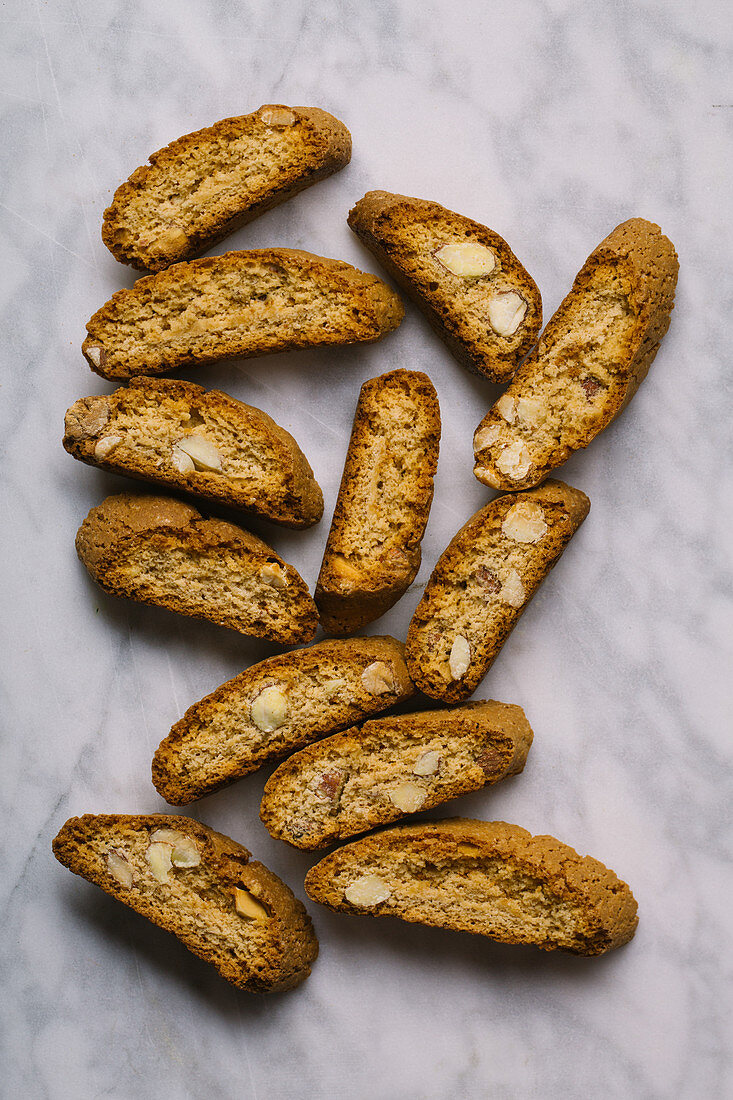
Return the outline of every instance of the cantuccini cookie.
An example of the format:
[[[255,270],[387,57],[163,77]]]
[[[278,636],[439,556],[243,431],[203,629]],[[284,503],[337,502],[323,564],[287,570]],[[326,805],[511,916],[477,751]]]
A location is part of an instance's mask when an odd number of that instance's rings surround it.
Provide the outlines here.
[[[213,965],[230,984],[254,992],[282,991],[294,987],[307,978],[319,947],[305,908],[280,879],[259,862],[250,862],[249,850],[196,821],[183,817],[164,815],[90,815],[69,819],[52,842],[55,857],[75,874],[84,877],[161,928],[174,934],[191,952]]]
[[[420,544],[425,530],[433,495],[433,479],[437,465],[441,425],[437,394],[428,377],[420,372],[396,370],[365,382],[360,393],[342,479],[316,589],[316,600],[325,632],[337,635],[351,634],[383,614],[400,599],[418,573],[421,557]]]
[[[168,497],[124,493],[108,497],[88,514],[76,536],[77,553],[93,578],[106,592],[213,622],[247,634],[286,644],[310,641],[317,628],[317,610],[307,587],[297,571],[261,540],[238,526],[215,519],[205,519],[195,508]]]
[[[69,453],[86,463],[234,507],[287,527],[300,528],[311,526],[321,518],[324,499],[308,462],[293,437],[263,412],[218,391],[206,391],[200,386],[179,380],[140,378],[106,396],[94,396],[80,399],[66,412],[64,446]]]
[[[533,836],[515,825],[458,818],[390,829],[343,846],[320,861],[307,874],[305,884],[308,896],[337,912],[397,917],[410,922],[483,935],[503,943],[535,945],[544,950],[559,949],[580,955],[596,956],[630,941],[637,926],[637,906],[629,887],[604,865],[549,836]]]
[[[402,644],[387,636],[324,641],[311,647],[272,657],[252,666],[188,709],[156,750],[152,767],[153,784],[170,804],[185,805],[321,737],[383,711],[410,697],[415,692],[405,667]]]
[[[268,104],[247,115],[223,119],[210,127],[185,135],[149,156],[149,164],[137,168],[130,178],[117,189],[111,204],[104,214],[102,240],[118,260],[141,270],[158,271],[173,263],[191,259],[256,217],[348,164],[351,154],[351,136],[341,121],[319,108]]]
[[[500,235],[485,226],[433,202],[382,191],[369,191],[350,212],[348,221],[351,228],[423,312],[435,330],[461,365],[498,383],[508,380],[537,341],[542,319],[541,297],[537,285]]]
[[[362,272],[341,261],[324,258],[300,250],[275,248],[234,252],[183,263],[137,281],[131,288],[118,291],[89,321],[82,351],[92,369],[104,378],[117,379],[162,374],[184,366],[199,365],[219,360],[251,357],[301,348],[375,341],[398,326],[405,314],[399,296],[377,277]]]
[[[588,513],[590,502],[583,492],[551,479],[542,486],[526,493],[505,495],[494,500],[474,514],[452,540],[437,563],[410,624],[406,646],[406,659],[413,681],[426,695],[449,703],[467,699],[482,680],[534,593]]]
[[[446,710],[421,712],[377,719],[325,739],[296,753],[277,768],[266,784],[259,813],[270,834],[302,849],[317,849],[413,813],[421,811],[521,772],[532,741],[533,733],[520,707],[488,700]]]
[[[572,288],[548,324],[536,349],[480,424],[474,436],[475,476],[485,484],[504,491],[537,486],[575,451],[586,446],[627,406],[647,373],[670,322],[679,264],[673,245],[656,224],[634,218],[618,226],[588,257]]]

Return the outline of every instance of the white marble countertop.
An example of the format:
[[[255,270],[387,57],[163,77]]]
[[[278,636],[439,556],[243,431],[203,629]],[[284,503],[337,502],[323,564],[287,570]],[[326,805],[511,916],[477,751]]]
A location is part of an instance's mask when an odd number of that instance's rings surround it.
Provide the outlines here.
[[[730,333],[731,6],[723,1],[557,0],[246,1],[11,0],[2,6],[2,212],[4,581],[2,837],[4,1095],[30,1098],[177,1098],[430,1100],[486,1098],[723,1098],[733,1094],[725,1031],[730,1005],[730,840],[731,577]],[[84,812],[151,812],[166,809],[148,778],[153,749],[187,706],[270,649],[225,630],[108,597],[95,588],[74,555],[74,531],[90,507],[127,483],[74,462],[61,448],[63,412],[77,397],[112,389],[90,373],[79,351],[86,319],[116,290],[134,279],[100,243],[101,214],[117,184],[153,150],[183,133],[270,101],[323,106],[347,122],[355,143],[350,167],[236,234],[218,248],[289,244],[380,271],[346,227],[346,211],[367,189],[380,188],[435,199],[499,230],[538,281],[549,318],[588,252],[620,221],[635,214],[658,221],[679,249],[681,271],[673,323],[647,381],[624,416],[561,473],[592,498],[589,518],[511,637],[478,694],[523,705],[536,734],[524,775],[448,806],[447,812],[502,819],[557,837],[611,865],[632,886],[641,908],[638,933],[629,946],[598,960],[551,955],[389,921],[336,916],[309,904],[322,947],[311,978],[293,993],[262,998],[235,991],[176,942],[54,862],[50,840],[67,816]],[[418,585],[370,631],[404,635],[422,585],[447,541],[489,494],[471,475],[471,433],[497,391],[461,370],[410,305],[402,328],[377,345],[229,364],[185,375],[264,408],[300,440],[325,491],[326,520],[308,533],[266,533],[314,584],[361,381],[396,366],[425,369],[438,388],[444,426],[436,492]],[[195,816],[242,841],[300,894],[310,859],[271,839],[257,819],[263,776],[257,775],[194,806]]]

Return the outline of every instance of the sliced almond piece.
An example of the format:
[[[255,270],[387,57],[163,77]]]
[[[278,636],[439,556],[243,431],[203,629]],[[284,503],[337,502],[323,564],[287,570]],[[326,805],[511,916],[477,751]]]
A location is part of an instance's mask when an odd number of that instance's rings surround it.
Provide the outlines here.
[[[520,577],[516,570],[512,569],[503,584],[499,594],[501,600],[514,608],[521,607],[526,598],[526,594],[524,586]]]
[[[444,267],[454,275],[465,278],[478,278],[491,273],[496,265],[496,259],[493,251],[484,245],[476,242],[457,242],[444,245],[433,254],[436,260]]]
[[[107,458],[110,453],[122,442],[122,437],[118,435],[110,435],[101,438],[96,444],[94,450],[94,456],[96,460],[101,461]]]
[[[178,449],[188,455],[197,469],[204,471],[220,472],[222,468],[221,457],[217,448],[209,439],[197,434],[190,434],[178,440],[175,445]]]
[[[250,715],[253,722],[262,732],[270,733],[284,724],[288,715],[288,702],[284,693],[277,686],[271,686],[266,688],[256,696],[250,707]]]
[[[145,854],[145,858],[151,869],[151,873],[156,880],[161,883],[167,883],[169,880],[169,875],[172,868],[172,862],[171,858],[173,849],[171,844],[163,842],[153,842],[148,847]]]
[[[391,891],[388,885],[378,875],[369,874],[362,876],[344,890],[344,896],[349,903],[361,907],[370,907],[385,901],[391,896]]]
[[[362,684],[371,695],[380,695],[395,692],[396,688],[394,676],[392,668],[385,663],[377,661],[370,664],[364,669],[361,675]]]
[[[507,337],[512,335],[517,331],[525,316],[528,308],[527,303],[520,295],[513,291],[507,291],[494,294],[488,303],[488,319],[493,330],[499,335]]]
[[[389,798],[398,810],[407,813],[415,812],[421,807],[425,800],[426,796],[426,792],[424,788],[418,784],[408,780],[402,783],[397,787],[389,791]]]
[[[429,750],[419,756],[412,770],[414,774],[421,776],[426,776],[434,774],[438,771],[440,760],[440,754],[434,750]]]
[[[461,635],[457,635],[452,645],[449,658],[449,667],[451,676],[453,680],[461,679],[465,674],[469,668],[471,657],[470,645],[465,637]]]
[[[516,542],[534,544],[540,541],[547,531],[547,525],[542,507],[534,501],[520,500],[508,510],[502,524],[502,530],[505,536]]]
[[[131,865],[121,852],[112,849],[107,856],[107,868],[110,874],[120,885],[127,889],[131,888],[133,881],[133,871]]]
[[[240,887],[235,887],[234,892],[235,910],[238,915],[248,920],[259,921],[263,921],[269,919],[269,914],[265,908],[247,889]]]

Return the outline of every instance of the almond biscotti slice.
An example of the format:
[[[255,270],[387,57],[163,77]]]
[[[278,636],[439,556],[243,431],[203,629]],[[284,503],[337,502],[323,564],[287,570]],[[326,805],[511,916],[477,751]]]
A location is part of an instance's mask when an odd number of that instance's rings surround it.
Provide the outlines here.
[[[489,700],[446,710],[408,714],[374,720],[328,738],[293,755],[277,768],[266,784],[259,815],[271,835],[302,849],[316,849],[431,807],[522,772],[534,735],[520,707]]]
[[[307,347],[372,342],[399,326],[405,312],[398,295],[374,275],[366,274],[341,261],[324,258],[299,250],[281,248],[233,252],[183,263],[137,281],[132,288],[120,290],[90,319],[82,351],[93,371],[110,380],[165,373],[181,367],[235,358],[245,358]]]
[[[634,218],[618,226],[588,257],[569,293],[547,325],[537,348],[517,373],[510,386],[480,423],[474,436],[475,476],[484,484],[506,491],[536,486],[576,451],[587,446],[628,404],[647,373],[670,322],[679,264],[673,245],[656,224]]]
[[[339,492],[316,589],[316,600],[325,632],[336,635],[351,634],[379,617],[398,601],[415,578],[421,561],[420,544],[425,530],[433,495],[433,479],[437,465],[441,425],[436,391],[425,373],[397,370],[367,381],[361,389]]]
[[[258,537],[230,523],[204,517],[193,507],[168,497],[124,493],[111,496],[90,511],[76,535],[76,550],[91,575],[106,592],[213,622],[250,635],[286,644],[311,641],[317,627],[317,610],[304,582],[296,571]]]
[[[524,829],[511,824],[457,818],[390,829],[348,844],[325,857],[307,873],[305,885],[308,896],[337,912],[398,917],[404,921],[483,935],[502,943],[535,945],[544,950],[559,949],[580,955],[595,956],[628,942],[637,927],[637,906],[629,887],[604,865],[549,836],[532,836]]]
[[[461,365],[496,382],[508,381],[538,338],[542,317],[540,290],[507,244],[498,234],[485,226],[433,202],[382,191],[370,191],[357,203],[347,218],[351,228],[423,312],[435,330]]]
[[[389,636],[324,641],[311,647],[272,657],[250,667],[190,708],[159,746],[153,759],[152,778],[157,791],[172,805],[184,805],[214,791],[307,744],[385,710],[409,698],[415,692],[404,663],[404,646]]]
[[[218,391],[208,391],[192,383],[170,379],[137,378],[108,396],[81,398],[66,412],[64,446],[71,455],[90,465],[190,493],[257,515],[284,526],[298,528],[311,526],[322,517],[323,496],[306,459],[293,437],[263,412]]]
[[[553,479],[531,492],[500,496],[474,514],[458,532],[440,558],[430,578],[409,627],[406,649],[407,666],[417,687],[432,698],[452,703],[467,699],[482,680],[526,606],[589,511],[590,502],[583,492]]]
[[[229,838],[189,818],[166,815],[90,815],[69,819],[52,842],[55,857],[74,873],[85,878],[162,928],[174,934],[191,952],[211,963],[228,982],[247,991],[262,992],[288,990],[307,978],[319,947],[305,908],[280,879],[259,862],[250,862],[250,852]]]
[[[120,262],[142,270],[158,271],[178,261],[189,260],[261,214],[347,165],[351,156],[351,135],[339,120],[321,109],[269,104],[247,115],[224,119],[211,126],[179,138],[151,155],[148,164],[140,167],[116,190],[112,203],[105,212],[101,239]]]

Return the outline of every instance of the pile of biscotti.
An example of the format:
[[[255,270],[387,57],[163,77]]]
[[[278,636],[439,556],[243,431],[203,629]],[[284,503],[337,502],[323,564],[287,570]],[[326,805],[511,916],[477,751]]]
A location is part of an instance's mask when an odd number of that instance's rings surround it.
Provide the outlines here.
[[[352,138],[341,122],[320,109],[269,105],[179,139],[155,154],[118,189],[104,216],[103,240],[117,259],[149,274],[112,298],[90,318],[82,351],[93,371],[121,385],[110,394],[82,397],[67,411],[64,446],[78,460],[153,485],[154,493],[123,491],[93,507],[76,536],[78,556],[103,590],[295,648],[253,665],[187,710],[159,745],[152,763],[153,784],[170,806],[185,806],[272,762],[281,762],[265,785],[260,817],[272,836],[309,852],[349,839],[310,869],[304,884],[309,897],[339,912],[382,915],[485,935],[496,940],[596,956],[631,939],[637,925],[636,904],[629,888],[601,863],[548,836],[532,836],[519,826],[459,818],[397,825],[403,818],[522,772],[534,736],[520,706],[485,699],[469,701],[532,597],[589,512],[584,493],[548,475],[619,415],[642,382],[670,322],[678,265],[673,246],[656,225],[637,218],[621,224],[592,252],[544,332],[538,287],[504,240],[492,230],[433,202],[372,190],[350,211],[349,226],[422,311],[460,364],[507,388],[476,428],[474,475],[501,493],[465,521],[435,565],[405,640],[360,634],[399,600],[417,576],[438,458],[441,422],[436,390],[425,373],[396,369],[364,383],[359,394],[346,461],[314,596],[293,565],[245,528],[201,512],[180,495],[292,528],[309,528],[323,516],[323,496],[300,444],[266,413],[221,392],[161,376],[180,367],[300,348],[380,340],[399,325],[404,311],[398,294],[380,279],[340,261],[282,247],[195,258],[239,226],[349,163]],[[254,991],[286,990],[307,978],[318,947],[309,917],[290,889],[240,845],[186,816],[116,815],[71,818],[53,845],[58,860],[175,935],[235,985]],[[419,689],[433,704],[409,711]],[[310,645],[320,624],[328,638]]]

